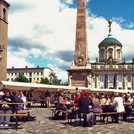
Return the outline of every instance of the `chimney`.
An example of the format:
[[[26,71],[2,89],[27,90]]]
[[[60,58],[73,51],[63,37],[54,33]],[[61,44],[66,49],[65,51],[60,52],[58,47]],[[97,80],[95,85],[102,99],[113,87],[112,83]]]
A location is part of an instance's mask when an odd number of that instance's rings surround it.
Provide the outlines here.
[[[14,66],[12,66],[12,69],[14,69]]]
[[[25,68],[28,68],[28,66],[25,66]]]
[[[37,65],[37,68],[39,68],[39,65]]]

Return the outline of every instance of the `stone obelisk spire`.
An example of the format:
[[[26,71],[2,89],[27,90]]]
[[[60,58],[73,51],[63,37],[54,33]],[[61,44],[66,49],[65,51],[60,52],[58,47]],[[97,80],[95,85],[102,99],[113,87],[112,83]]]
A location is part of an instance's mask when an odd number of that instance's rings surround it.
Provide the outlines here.
[[[86,66],[88,55],[87,39],[86,23],[86,5],[85,0],[78,0],[77,16],[76,32],[75,50],[74,64],[77,66]]]
[[[92,76],[90,65],[88,59],[88,54],[87,39],[86,22],[86,0],[78,0],[77,16],[76,33],[75,51],[74,63],[73,61],[71,67],[71,68],[67,70],[68,72],[68,82],[70,86],[90,87],[91,83],[91,74]]]

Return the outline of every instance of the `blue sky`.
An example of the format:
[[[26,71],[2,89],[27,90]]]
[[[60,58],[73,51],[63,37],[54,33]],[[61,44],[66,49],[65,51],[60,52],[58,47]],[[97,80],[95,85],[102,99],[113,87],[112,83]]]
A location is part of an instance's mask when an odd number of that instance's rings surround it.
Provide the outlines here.
[[[67,81],[67,74],[66,69],[70,69],[71,63],[74,59],[75,39],[77,4],[77,0],[14,0],[6,0],[10,3],[9,14],[8,37],[8,68],[15,67],[24,67],[27,65],[30,67],[35,67],[38,65],[42,67],[49,67],[53,69],[57,75],[59,79],[62,79],[63,81]],[[108,33],[108,20],[112,18],[112,30],[113,36],[117,38],[121,42],[123,46],[122,50],[123,58],[126,56],[127,62],[131,62],[133,57],[134,39],[133,41],[134,33],[134,7],[133,9],[134,1],[132,0],[86,0],[87,14],[87,29],[88,47],[89,57],[91,62],[94,62],[96,57],[98,57],[98,45],[103,39],[107,37]]]

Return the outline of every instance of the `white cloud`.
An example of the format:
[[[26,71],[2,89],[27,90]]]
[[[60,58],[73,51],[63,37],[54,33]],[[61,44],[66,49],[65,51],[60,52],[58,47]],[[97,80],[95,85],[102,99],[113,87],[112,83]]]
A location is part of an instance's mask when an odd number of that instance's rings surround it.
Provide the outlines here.
[[[19,58],[13,55],[9,52],[8,51],[7,60],[8,60],[7,64],[7,68],[12,68],[14,66],[16,68],[25,68],[25,66],[34,67],[34,64],[31,64],[27,62],[25,58]]]

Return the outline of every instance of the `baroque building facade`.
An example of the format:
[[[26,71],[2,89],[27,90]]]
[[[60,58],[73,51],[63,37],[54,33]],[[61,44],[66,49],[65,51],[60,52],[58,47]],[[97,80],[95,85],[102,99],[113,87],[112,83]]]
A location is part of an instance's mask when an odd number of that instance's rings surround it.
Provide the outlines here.
[[[95,63],[91,63],[91,68],[93,72],[92,79],[92,86],[93,88],[97,88],[116,89],[123,89],[134,90],[134,60],[133,58],[131,63],[127,63],[125,59],[126,58],[122,59],[122,49],[123,45],[112,35],[111,30],[111,26],[112,22],[113,21],[109,20],[109,33],[107,37],[98,45],[99,51],[99,59],[97,58]]]

